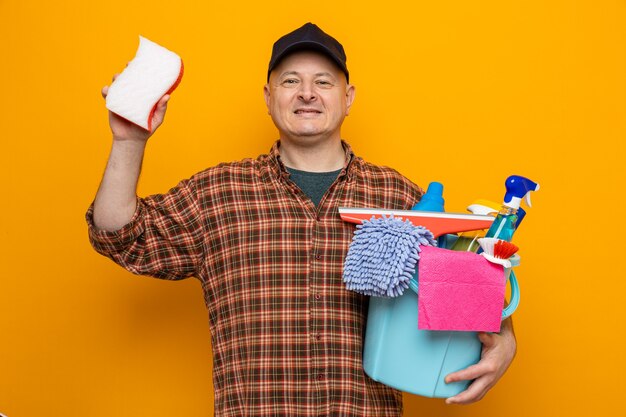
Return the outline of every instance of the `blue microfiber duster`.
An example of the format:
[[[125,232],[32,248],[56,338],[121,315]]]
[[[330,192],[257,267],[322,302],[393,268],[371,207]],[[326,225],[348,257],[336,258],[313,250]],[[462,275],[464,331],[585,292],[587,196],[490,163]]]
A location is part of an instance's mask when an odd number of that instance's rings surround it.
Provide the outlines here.
[[[421,226],[415,226],[408,220],[403,221],[392,216],[388,217],[383,216],[365,221],[357,227],[344,264],[343,279],[348,289],[365,295],[395,297],[401,295],[408,286],[411,278],[415,271],[417,262],[419,258],[420,245],[436,246],[436,241],[432,233],[427,229]]]

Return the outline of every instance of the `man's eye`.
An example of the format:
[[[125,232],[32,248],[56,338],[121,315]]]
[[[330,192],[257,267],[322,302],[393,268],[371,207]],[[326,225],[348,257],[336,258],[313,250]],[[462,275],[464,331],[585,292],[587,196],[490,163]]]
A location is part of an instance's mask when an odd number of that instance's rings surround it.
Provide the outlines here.
[[[332,86],[332,83],[330,81],[324,80],[319,80],[318,79],[317,84],[323,87],[328,87]]]
[[[295,79],[287,79],[283,81],[283,84],[289,85],[293,85],[298,83],[299,82]]]

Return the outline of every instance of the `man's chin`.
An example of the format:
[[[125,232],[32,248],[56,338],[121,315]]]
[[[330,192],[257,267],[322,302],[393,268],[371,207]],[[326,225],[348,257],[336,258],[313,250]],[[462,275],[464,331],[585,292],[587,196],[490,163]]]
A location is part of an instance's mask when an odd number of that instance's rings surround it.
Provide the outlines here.
[[[290,136],[294,138],[311,139],[313,139],[319,137],[324,136],[324,131],[317,129],[300,129],[302,130],[294,131],[290,132]]]
[[[307,131],[305,132],[299,132],[290,134],[284,138],[295,144],[302,146],[312,147],[317,145],[327,140],[328,140],[328,136],[322,132],[315,132]]]

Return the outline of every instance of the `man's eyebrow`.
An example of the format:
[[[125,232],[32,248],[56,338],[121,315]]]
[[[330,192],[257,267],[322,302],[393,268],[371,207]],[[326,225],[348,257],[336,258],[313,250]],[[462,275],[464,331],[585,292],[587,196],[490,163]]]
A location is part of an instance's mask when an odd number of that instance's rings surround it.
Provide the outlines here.
[[[281,74],[280,73],[280,77],[283,77],[293,75],[298,75],[300,74],[296,71],[289,71],[285,72]]]
[[[299,76],[301,74],[297,71],[287,71],[279,75],[282,77],[293,75]],[[323,76],[327,76],[335,78],[333,77],[335,76],[331,73],[329,72],[319,72],[314,75],[318,77]]]

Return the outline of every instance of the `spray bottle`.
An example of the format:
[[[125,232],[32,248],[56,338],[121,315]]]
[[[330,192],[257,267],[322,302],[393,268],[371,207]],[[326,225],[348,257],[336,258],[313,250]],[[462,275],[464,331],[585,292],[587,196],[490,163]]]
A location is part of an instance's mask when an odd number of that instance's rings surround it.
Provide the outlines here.
[[[540,188],[538,184],[522,176],[512,175],[505,181],[506,192],[503,205],[495,220],[485,236],[511,241],[514,232],[518,223],[518,211],[522,199],[526,197],[526,202],[531,208],[530,191],[536,191]]]

